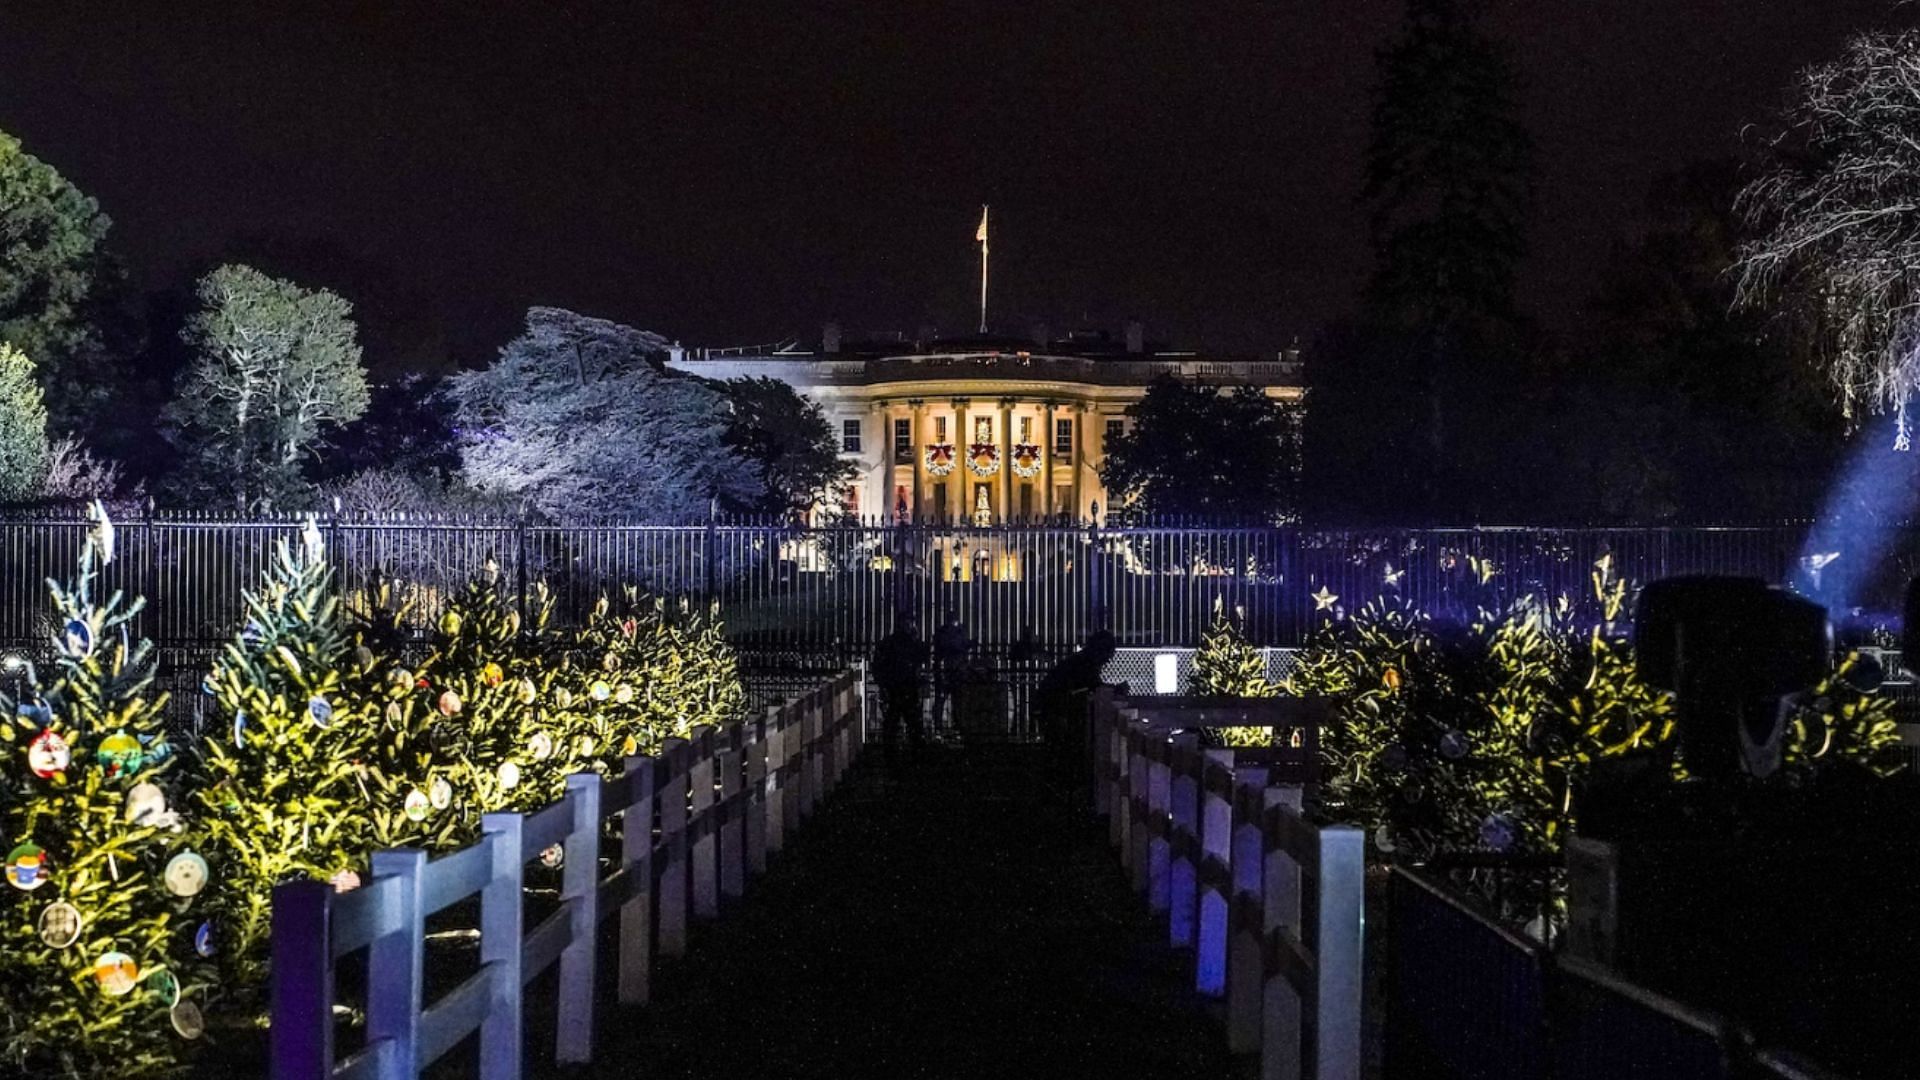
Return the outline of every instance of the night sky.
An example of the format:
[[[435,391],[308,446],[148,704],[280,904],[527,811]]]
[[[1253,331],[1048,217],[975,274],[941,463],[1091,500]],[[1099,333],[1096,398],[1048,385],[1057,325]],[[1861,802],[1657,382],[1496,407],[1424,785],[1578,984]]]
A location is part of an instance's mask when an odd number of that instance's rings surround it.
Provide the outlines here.
[[[360,303],[421,312],[465,364],[487,360],[532,303],[568,306],[703,344],[757,343],[814,333],[826,317],[858,329],[971,328],[977,269],[973,232],[981,202],[994,204],[994,329],[1147,320],[1152,336],[1219,351],[1267,351],[1350,311],[1368,262],[1357,192],[1375,50],[1396,28],[1400,0],[973,2],[424,4],[366,0],[352,4],[9,4],[0,18],[0,125],[98,199],[116,223],[111,237],[142,289],[162,288],[249,239],[327,250],[356,268]],[[1489,27],[1514,48],[1527,78],[1526,115],[1540,148],[1539,204],[1521,300],[1550,327],[1570,329],[1611,244],[1630,233],[1649,180],[1664,169],[1739,150],[1742,124],[1766,120],[1796,68],[1833,54],[1851,31],[1908,21],[1890,0],[1519,0],[1493,5]]]

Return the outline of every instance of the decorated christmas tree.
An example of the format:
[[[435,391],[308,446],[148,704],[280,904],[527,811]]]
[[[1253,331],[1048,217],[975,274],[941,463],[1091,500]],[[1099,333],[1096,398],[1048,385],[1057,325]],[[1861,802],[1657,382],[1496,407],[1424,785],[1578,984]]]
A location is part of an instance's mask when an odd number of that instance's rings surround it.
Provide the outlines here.
[[[1222,600],[1216,599],[1212,621],[1194,655],[1194,666],[1189,682],[1189,692],[1196,695],[1255,698],[1277,697],[1279,687],[1267,679],[1265,657],[1247,641],[1241,629],[1239,609],[1229,618]],[[1221,737],[1226,745],[1243,746],[1268,745],[1272,735],[1266,728],[1225,728]]]
[[[333,881],[341,889],[358,884],[371,844],[369,805],[378,785],[365,766],[376,721],[375,703],[348,690],[351,679],[373,664],[370,651],[356,650],[338,606],[317,528],[310,521],[298,546],[281,541],[262,586],[246,595],[245,626],[225,647],[206,683],[215,718],[191,755],[197,828],[215,881],[208,904],[222,978],[238,1016],[254,1012],[267,983],[271,890],[278,883],[305,878]]]
[[[209,863],[187,846],[162,718],[165,696],[151,694],[151,644],[130,639],[128,623],[143,605],[116,592],[101,600],[99,573],[113,556],[113,527],[96,503],[93,525],[72,583],[52,583],[55,658],[43,670],[28,666],[1,688],[0,820],[6,829],[6,888],[0,890],[1,1043],[9,1071],[19,1075],[81,1077],[162,1075],[176,1070],[187,1043],[202,1032],[195,926],[203,924]]]

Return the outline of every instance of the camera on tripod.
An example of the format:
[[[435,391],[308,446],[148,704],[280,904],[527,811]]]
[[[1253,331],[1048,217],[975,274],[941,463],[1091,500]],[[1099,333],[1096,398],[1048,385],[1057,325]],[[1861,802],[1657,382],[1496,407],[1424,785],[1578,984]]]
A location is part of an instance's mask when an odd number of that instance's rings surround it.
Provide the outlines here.
[[[1833,671],[1833,633],[1825,607],[1754,578],[1721,576],[1682,576],[1651,582],[1641,591],[1634,619],[1634,650],[1639,674],[1649,685],[1675,693],[1681,757],[1690,775],[1721,781],[1742,773],[1762,779],[1779,770],[1786,727],[1795,695],[1811,690]]]

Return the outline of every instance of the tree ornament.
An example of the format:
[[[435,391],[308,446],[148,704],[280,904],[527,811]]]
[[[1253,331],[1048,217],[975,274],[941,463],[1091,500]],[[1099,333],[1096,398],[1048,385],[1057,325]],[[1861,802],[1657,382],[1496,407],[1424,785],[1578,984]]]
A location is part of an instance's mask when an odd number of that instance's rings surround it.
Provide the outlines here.
[[[453,793],[452,785],[443,777],[435,777],[431,782],[428,789],[428,797],[430,805],[436,810],[444,810],[451,804]]]
[[[384,717],[389,726],[398,726],[404,721],[404,712],[398,701],[388,703],[384,710]]]
[[[390,671],[387,677],[389,687],[395,690],[404,690],[412,688],[415,680],[413,673],[402,667],[396,667]]]
[[[597,680],[590,686],[590,697],[597,702],[604,702],[608,700],[612,692],[610,686],[604,681]]]
[[[165,886],[170,893],[178,897],[189,898],[196,896],[203,890],[210,876],[210,870],[204,857],[192,852],[182,852],[170,859],[165,868],[163,875]]]
[[[138,963],[130,956],[120,951],[109,951],[96,958],[93,967],[93,976],[100,990],[110,997],[118,997],[129,993],[138,982],[139,970]]]
[[[553,746],[551,737],[544,731],[534,732],[529,741],[529,753],[534,761],[544,761],[551,755]]]
[[[65,737],[50,728],[45,728],[33,739],[28,748],[28,765],[34,775],[42,779],[50,779],[65,772],[71,761],[71,749]]]
[[[444,715],[450,717],[460,713],[463,706],[462,700],[456,692],[450,689],[441,694],[438,700],[439,711]]]
[[[425,820],[429,813],[430,803],[428,796],[417,788],[409,791],[403,801],[403,813],[407,820],[417,823]]]
[[[517,684],[517,700],[524,705],[530,705],[536,700],[538,691],[533,681],[529,678],[522,677]]]
[[[75,906],[63,900],[53,902],[43,910],[37,922],[38,936],[47,947],[57,950],[68,948],[77,941],[84,924],[83,916]]]
[[[511,761],[501,762],[497,770],[497,780],[501,791],[510,791],[518,785],[521,777],[519,765]]]
[[[205,1029],[204,1019],[200,1010],[193,1002],[183,1000],[172,1007],[169,1012],[169,1022],[174,1029],[183,1039],[192,1040],[200,1038]]]
[[[204,958],[213,957],[218,951],[218,944],[213,923],[209,920],[201,922],[194,935],[194,947],[197,954]]]
[[[1482,845],[1495,852],[1506,852],[1512,848],[1517,839],[1517,829],[1511,818],[1502,813],[1496,813],[1485,818],[1479,828],[1479,837]]]
[[[244,711],[235,711],[232,726],[232,737],[235,748],[245,748],[244,732],[246,725],[246,717]]]
[[[80,619],[72,619],[66,623],[61,640],[62,649],[68,657],[84,661],[91,656],[94,646],[93,632],[87,623]]]
[[[1316,605],[1315,611],[1325,611],[1332,610],[1335,603],[1339,600],[1339,596],[1332,593],[1323,583],[1317,592],[1310,594]]]
[[[538,858],[541,864],[548,869],[558,869],[564,861],[564,847],[559,844],[553,844],[543,850]]]
[[[5,868],[7,882],[17,889],[30,892],[47,883],[51,875],[50,861],[42,848],[30,841],[17,845],[9,854]]]
[[[96,759],[109,779],[132,774],[139,770],[145,759],[145,750],[137,738],[121,730],[103,739],[96,751]]]
[[[556,705],[563,710],[569,708],[572,704],[573,700],[573,696],[570,691],[563,687],[555,689],[554,694]]]
[[[308,701],[307,710],[310,721],[317,727],[324,729],[331,725],[334,713],[333,705],[325,698],[320,696],[315,696]]]
[[[362,884],[360,876],[354,871],[350,869],[342,869],[331,876],[328,880],[337,893],[351,892]]]
[[[637,632],[638,625],[636,620],[630,617],[625,619],[621,623],[621,631],[623,635],[630,640],[634,638]]]
[[[510,637],[518,636],[520,632],[522,623],[518,612],[511,611],[506,614],[504,621],[505,634]]]
[[[602,669],[610,673],[619,670],[620,662],[618,655],[610,651],[605,653],[602,659]]]
[[[170,1008],[181,1000],[181,988],[178,980],[167,967],[162,964],[146,971],[141,981],[146,984],[147,993],[165,1004]]]
[[[440,621],[440,631],[448,637],[458,637],[462,627],[462,621],[457,612],[447,611]]]
[[[638,750],[638,744],[636,739],[631,734],[624,738],[622,745],[622,757],[629,757],[634,756]]]
[[[132,825],[157,825],[166,813],[167,806],[165,794],[160,787],[150,782],[143,782],[128,791],[125,802],[125,820]]]
[[[1376,849],[1382,853],[1387,854],[1393,853],[1396,849],[1391,830],[1388,826],[1382,825],[1373,830],[1373,838]]]
[[[1468,737],[1462,732],[1457,729],[1452,729],[1443,734],[1439,741],[1438,746],[1439,751],[1442,756],[1451,760],[1457,760],[1465,756],[1470,748]]]
[[[47,728],[53,723],[52,709],[45,701],[21,701],[16,707],[16,714],[30,725],[37,728]]]
[[[623,683],[615,687],[614,696],[615,702],[623,705],[631,703],[634,698],[634,691],[631,685]]]
[[[372,667],[376,661],[374,653],[365,644],[355,646],[354,653],[356,665],[363,671]]]
[[[504,679],[504,672],[500,665],[494,662],[488,662],[482,667],[481,677],[484,684],[489,687],[497,687],[501,685]]]

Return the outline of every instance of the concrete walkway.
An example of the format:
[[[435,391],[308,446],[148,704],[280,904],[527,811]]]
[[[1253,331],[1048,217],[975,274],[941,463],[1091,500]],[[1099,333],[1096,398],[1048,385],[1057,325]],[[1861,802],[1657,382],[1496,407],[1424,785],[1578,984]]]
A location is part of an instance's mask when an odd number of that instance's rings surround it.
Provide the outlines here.
[[[654,1005],[642,1011],[604,1010],[605,1051],[585,1075],[612,1078],[884,1078],[1235,1077],[1219,1028],[1186,989],[1189,976],[1170,954],[1091,821],[1041,801],[1032,748],[1001,746],[968,751],[936,750],[896,782],[881,775],[877,746],[852,783],[818,814],[738,909],[697,935],[690,955],[661,971]]]

